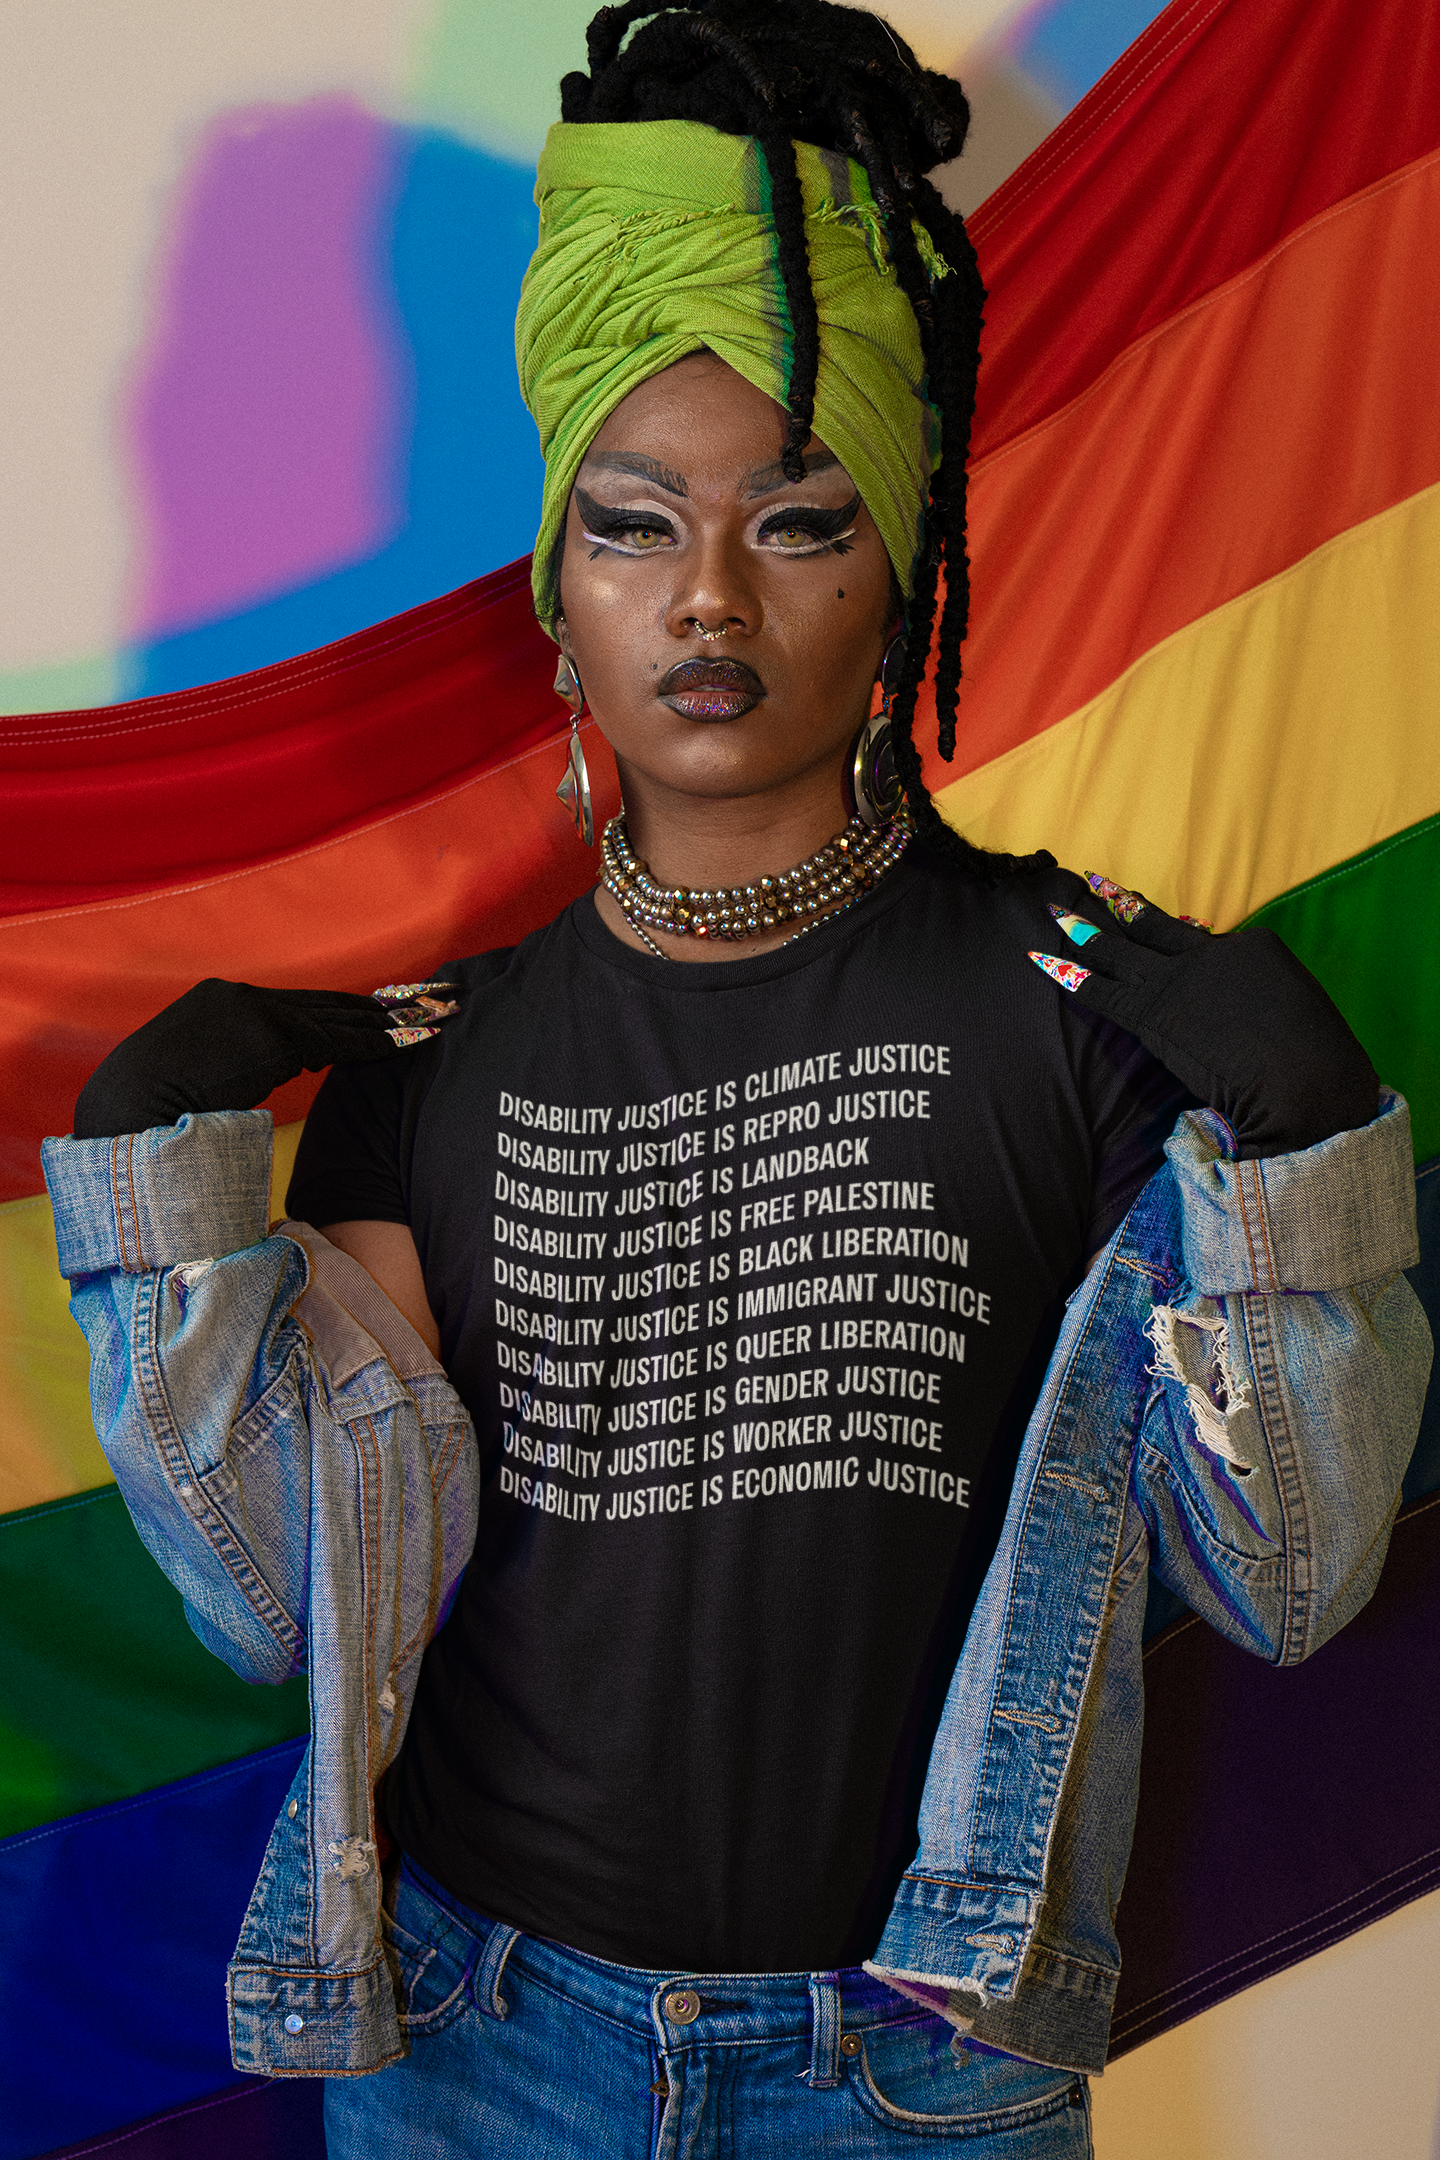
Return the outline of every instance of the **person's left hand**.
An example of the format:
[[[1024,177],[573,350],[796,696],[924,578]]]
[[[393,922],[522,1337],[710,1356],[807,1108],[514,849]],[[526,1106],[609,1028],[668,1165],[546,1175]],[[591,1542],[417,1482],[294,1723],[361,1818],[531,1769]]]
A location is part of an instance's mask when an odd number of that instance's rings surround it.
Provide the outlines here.
[[[1091,872],[1085,882],[1114,918],[1102,929],[1072,902],[1050,902],[1050,912],[1078,958],[1033,951],[1028,956],[1075,998],[1134,1034],[1193,1094],[1223,1115],[1235,1133],[1240,1157],[1268,1156],[1303,1149],[1342,1131],[1367,1125],[1377,1114],[1379,1082],[1369,1057],[1324,989],[1273,932],[1259,926],[1216,936],[1192,918],[1172,918],[1145,898]]]

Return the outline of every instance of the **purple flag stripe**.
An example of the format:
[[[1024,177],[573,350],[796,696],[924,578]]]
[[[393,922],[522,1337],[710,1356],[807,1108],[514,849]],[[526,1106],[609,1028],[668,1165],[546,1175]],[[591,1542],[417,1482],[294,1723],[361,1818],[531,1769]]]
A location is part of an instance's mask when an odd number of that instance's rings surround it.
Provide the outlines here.
[[[1146,1720],[1137,1833],[1119,1917],[1123,1967],[1111,2045],[1112,2059],[1212,2005],[1319,1950],[1440,1884],[1440,1830],[1433,1796],[1440,1787],[1440,1721],[1416,1709],[1440,1699],[1440,1500],[1440,1493],[1411,1503],[1398,1520],[1386,1568],[1370,1605],[1299,1669],[1275,1670],[1232,1646],[1194,1618],[1181,1619],[1150,1642],[1145,1653]]]
[[[39,2160],[82,2160],[82,2156],[107,2154],[114,2160],[194,2160],[203,2153],[204,2160],[326,2160],[322,2119],[323,2082],[315,2079],[272,2080],[248,2078],[209,2097],[41,2156]]]

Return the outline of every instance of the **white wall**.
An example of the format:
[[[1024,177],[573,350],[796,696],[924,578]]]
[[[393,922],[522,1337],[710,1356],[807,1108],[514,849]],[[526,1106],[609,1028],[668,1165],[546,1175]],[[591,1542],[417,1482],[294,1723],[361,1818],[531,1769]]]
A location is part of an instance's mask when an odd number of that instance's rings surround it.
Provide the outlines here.
[[[1124,2057],[1093,2085],[1096,2160],[1440,2160],[1440,1891],[1219,2005]]]
[[[154,315],[156,254],[188,156],[215,118],[267,100],[283,106],[319,96],[345,96],[383,118],[439,126],[500,156],[532,162],[557,107],[558,73],[582,62],[589,0],[310,0],[0,0],[0,143],[4,143],[5,209],[0,236],[0,713],[100,704],[120,694],[120,663],[132,626],[127,592],[145,516],[117,413],[135,354]],[[888,16],[931,65],[948,66],[1019,7],[1023,0],[889,0]],[[1033,110],[1004,107],[982,128],[985,173],[997,179],[1046,131],[1043,96]]]

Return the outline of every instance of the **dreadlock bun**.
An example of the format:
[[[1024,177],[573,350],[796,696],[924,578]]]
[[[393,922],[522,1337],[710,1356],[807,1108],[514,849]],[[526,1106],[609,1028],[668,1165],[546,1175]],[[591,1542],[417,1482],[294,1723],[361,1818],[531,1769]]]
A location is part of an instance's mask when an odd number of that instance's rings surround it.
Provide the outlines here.
[[[931,478],[906,625],[905,662],[890,710],[895,760],[919,833],[934,852],[990,879],[1052,858],[1019,858],[978,850],[945,825],[926,790],[912,734],[917,698],[934,638],[940,571],[945,570],[935,685],[941,756],[953,759],[961,656],[969,609],[965,468],[975,394],[984,291],[965,227],[924,175],[961,152],[969,126],[969,104],[955,79],[922,67],[909,47],[877,14],[823,0],[626,0],[599,10],[586,31],[590,73],[572,72],[561,81],[562,118],[568,122],[690,121],[758,140],[769,173],[777,255],[792,331],[783,468],[792,482],[804,478],[803,451],[812,434],[820,327],[811,282],[795,140],[849,156],[864,169],[884,225],[898,280],[916,315],[927,373],[927,396],[941,423],[944,456]],[[914,225],[922,226],[949,273],[931,281],[916,243]]]
[[[771,0],[730,0],[730,4],[630,5],[602,8],[586,32],[591,76],[572,72],[561,81],[562,117],[569,122],[689,118],[734,134],[755,132],[758,105],[792,138],[853,155],[857,119],[874,137],[894,171],[920,175],[960,154],[969,125],[969,104],[955,79],[923,69],[909,47],[875,14],[821,0],[796,0],[783,10]],[[628,27],[646,15],[657,18],[620,53]]]

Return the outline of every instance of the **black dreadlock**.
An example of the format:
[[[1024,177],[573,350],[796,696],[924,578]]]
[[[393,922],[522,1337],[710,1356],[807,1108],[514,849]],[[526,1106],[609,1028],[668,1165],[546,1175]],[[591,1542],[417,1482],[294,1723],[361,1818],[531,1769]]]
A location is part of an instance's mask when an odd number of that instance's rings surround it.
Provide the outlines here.
[[[885,229],[897,277],[918,322],[930,399],[943,429],[943,460],[931,478],[905,631],[905,661],[890,711],[896,766],[920,834],[934,852],[988,879],[1053,860],[1046,854],[1022,858],[976,849],[944,823],[925,788],[913,735],[915,708],[933,637],[941,563],[947,583],[938,639],[936,694],[941,756],[953,759],[961,656],[969,609],[965,466],[974,406],[984,292],[969,235],[924,174],[960,153],[969,125],[969,104],[956,80],[926,69],[882,17],[828,0],[625,0],[597,12],[586,33],[590,73],[571,72],[561,82],[562,117],[568,122],[687,120],[758,139],[769,177],[778,261],[792,332],[782,468],[792,482],[804,478],[803,452],[812,431],[820,343],[794,141],[849,155],[864,168]],[[911,223],[921,224],[952,274],[929,281]],[[621,50],[627,31],[649,19]]]

